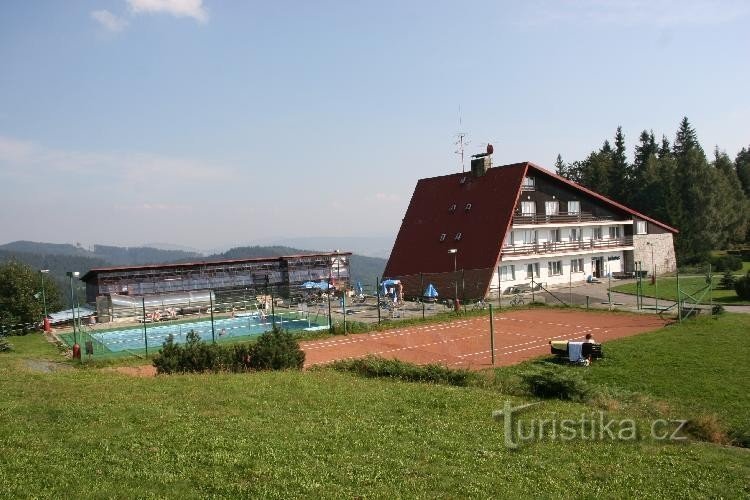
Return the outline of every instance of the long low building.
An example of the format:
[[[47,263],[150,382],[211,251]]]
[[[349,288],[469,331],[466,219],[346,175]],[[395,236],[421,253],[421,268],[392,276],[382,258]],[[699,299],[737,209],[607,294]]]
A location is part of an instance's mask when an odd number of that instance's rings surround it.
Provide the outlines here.
[[[216,294],[275,292],[278,296],[288,296],[301,288],[304,282],[330,279],[337,288],[349,287],[351,252],[331,252],[264,258],[254,258],[154,265],[111,267],[91,269],[80,279],[86,283],[87,302],[96,305],[99,321],[109,321],[114,315],[113,310],[120,306],[126,309],[142,300],[150,304],[168,304],[173,307],[180,304],[206,306],[202,303],[213,299],[212,291]]]

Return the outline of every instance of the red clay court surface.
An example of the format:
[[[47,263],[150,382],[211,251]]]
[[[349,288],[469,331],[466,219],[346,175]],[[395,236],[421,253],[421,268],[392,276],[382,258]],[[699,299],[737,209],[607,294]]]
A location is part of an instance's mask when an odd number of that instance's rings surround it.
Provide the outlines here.
[[[306,354],[305,367],[323,364],[338,360],[357,358],[373,355],[421,364],[434,363],[471,369],[483,369],[491,366],[489,316],[401,328],[380,332],[360,334],[300,343]],[[591,313],[578,311],[544,310],[521,310],[494,315],[494,331],[496,366],[508,365],[550,353],[549,340],[581,340],[590,332],[598,343],[662,328],[667,322],[652,315]]]

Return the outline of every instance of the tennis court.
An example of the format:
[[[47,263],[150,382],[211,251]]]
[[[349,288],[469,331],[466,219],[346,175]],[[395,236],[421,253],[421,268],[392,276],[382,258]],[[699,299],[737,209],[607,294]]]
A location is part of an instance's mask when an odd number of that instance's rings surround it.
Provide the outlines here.
[[[490,329],[489,316],[416,326],[366,334],[361,334],[300,343],[306,354],[306,366],[325,364],[341,359],[348,359],[374,355],[421,364],[438,363],[453,367],[479,369],[491,367]],[[496,366],[511,364],[550,353],[549,340],[581,340],[587,333],[591,333],[596,341],[601,342],[654,330],[663,327],[667,322],[652,315],[619,313],[613,314],[566,310],[518,310],[494,315],[494,342]]]

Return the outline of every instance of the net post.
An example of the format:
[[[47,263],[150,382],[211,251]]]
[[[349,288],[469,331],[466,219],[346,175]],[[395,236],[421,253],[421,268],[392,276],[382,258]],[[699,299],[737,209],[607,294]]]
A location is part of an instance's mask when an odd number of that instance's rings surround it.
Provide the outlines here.
[[[493,309],[492,304],[489,304],[490,331],[490,339],[491,355],[492,365],[495,366],[495,358],[494,337],[494,328],[493,313]]]
[[[424,296],[424,279],[423,274],[424,273],[420,272],[420,294],[423,296],[419,299],[422,305],[422,318],[424,321],[425,317],[425,313]]]
[[[381,321],[380,300],[380,277],[377,277],[376,280],[376,306],[378,318],[378,325],[380,325]]]
[[[213,305],[213,290],[209,289],[210,311],[211,326],[212,340],[213,343],[216,343],[215,336],[214,318]]]
[[[142,319],[144,336],[144,340],[146,356],[148,356],[148,351],[147,330],[146,323],[145,302],[145,297],[142,297]]]
[[[677,300],[678,320],[680,324],[682,321],[682,313],[681,298],[680,294],[679,277],[679,270],[677,270],[676,275],[677,298]]]

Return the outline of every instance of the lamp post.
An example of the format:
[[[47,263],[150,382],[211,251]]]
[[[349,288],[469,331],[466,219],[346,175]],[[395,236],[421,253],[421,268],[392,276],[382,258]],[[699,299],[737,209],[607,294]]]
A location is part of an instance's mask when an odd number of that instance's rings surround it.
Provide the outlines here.
[[[46,296],[44,278],[45,274],[49,274],[49,269],[43,269],[39,271],[41,276],[41,288],[43,303],[44,317],[45,323],[44,321],[45,326],[48,315],[46,300]]]
[[[658,314],[658,285],[656,275],[656,269],[654,257],[654,245],[650,242],[645,243],[651,248],[651,256],[653,272],[651,281],[654,286],[655,292],[655,309]]]
[[[71,310],[73,321],[73,326],[74,344],[77,344],[76,324],[75,305],[75,300],[73,282],[73,278],[79,278],[80,273],[76,271],[70,271],[66,273],[69,278],[70,282],[71,300]]]
[[[454,248],[448,250],[448,253],[453,255],[454,259],[454,266],[453,273],[455,286],[454,305],[458,302],[458,285],[456,273],[457,273],[457,255],[458,249]]]

